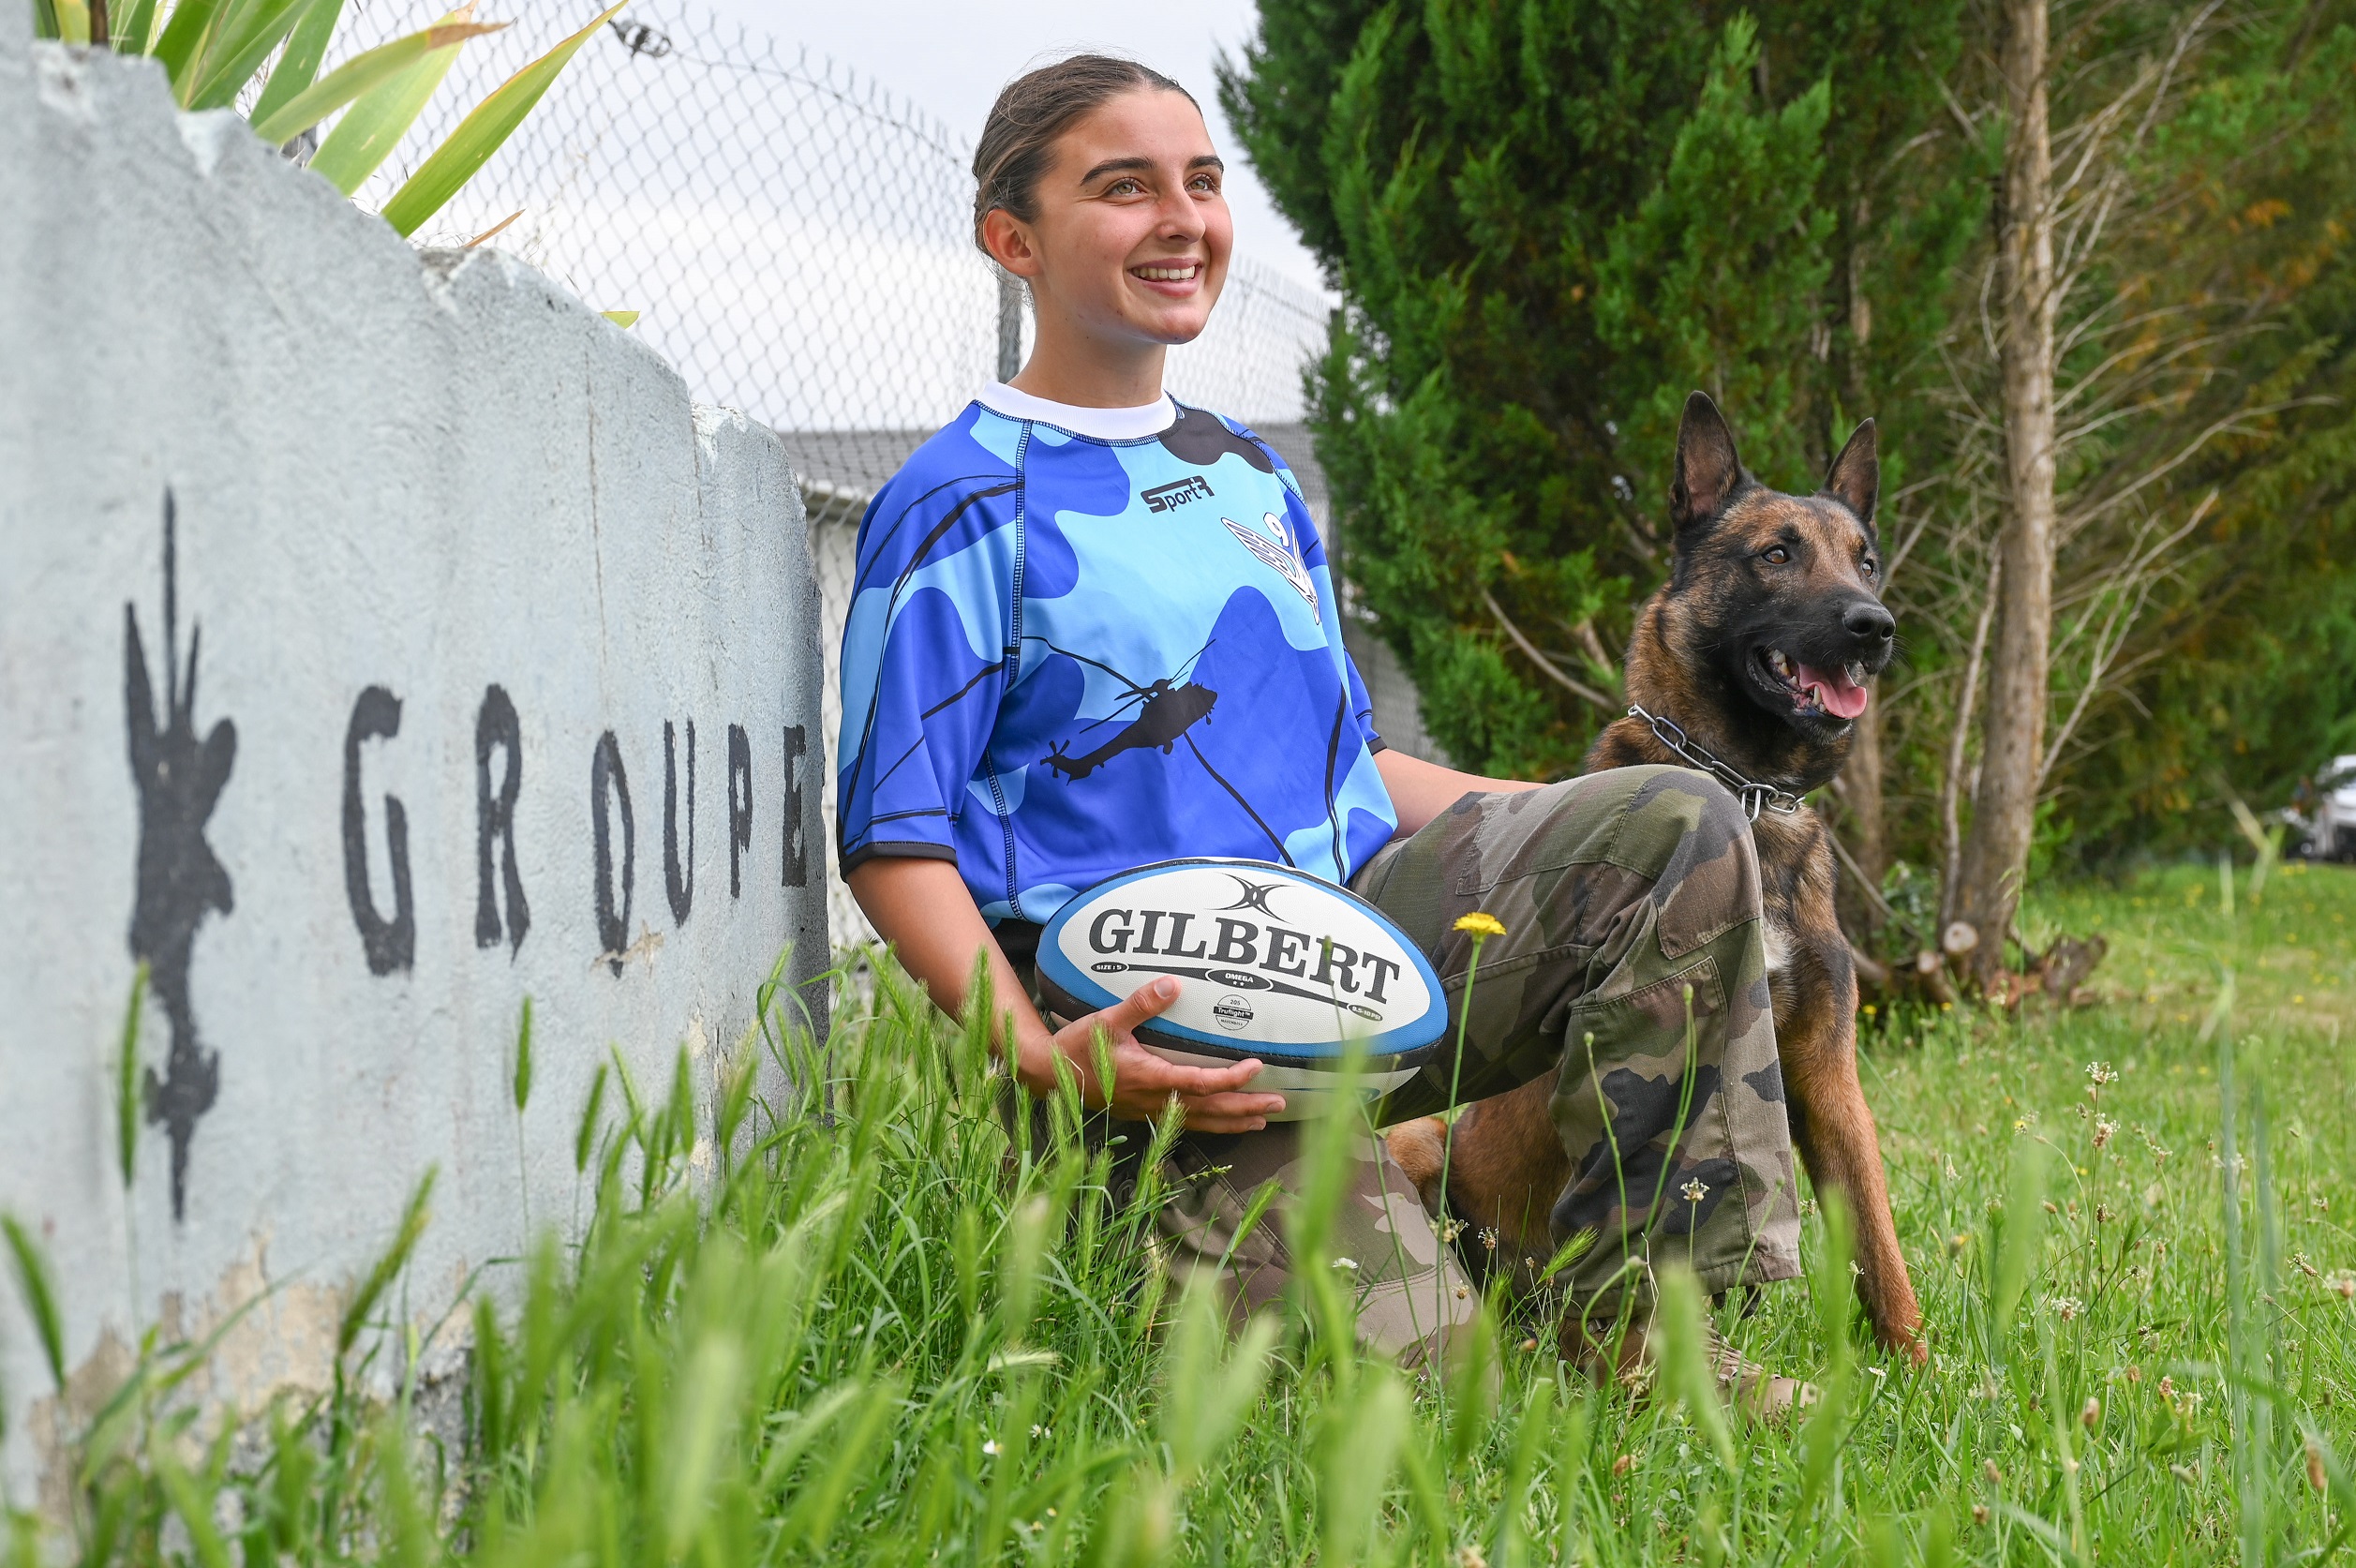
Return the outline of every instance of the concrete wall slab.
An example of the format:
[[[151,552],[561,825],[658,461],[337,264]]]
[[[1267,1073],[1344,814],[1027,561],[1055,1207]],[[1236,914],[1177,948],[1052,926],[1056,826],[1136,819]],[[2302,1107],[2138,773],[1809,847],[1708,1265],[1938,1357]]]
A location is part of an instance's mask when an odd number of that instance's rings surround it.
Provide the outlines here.
[[[179,115],[154,65],[29,42],[18,5],[0,8],[0,890],[17,915],[0,956],[0,1205],[39,1235],[57,1271],[81,1396],[95,1394],[147,1324],[197,1335],[260,1293],[269,1297],[216,1354],[212,1392],[235,1397],[324,1378],[343,1294],[383,1247],[419,1175],[440,1166],[436,1219],[410,1276],[410,1316],[430,1323],[469,1277],[574,1213],[574,1135],[591,1077],[611,1048],[658,1097],[683,1044],[707,1086],[782,952],[799,981],[827,964],[818,603],[796,481],[776,437],[726,411],[692,410],[680,379],[650,351],[532,271],[492,251],[420,253],[225,114]],[[74,1401],[58,1402],[13,1291],[0,1288],[0,1384],[8,1399],[5,1485],[28,1503]],[[152,975],[140,1042],[137,1172],[127,1191],[115,1169],[117,1041],[138,962]],[[517,1018],[528,995],[535,1008],[534,1088],[520,1118],[510,1094]]]

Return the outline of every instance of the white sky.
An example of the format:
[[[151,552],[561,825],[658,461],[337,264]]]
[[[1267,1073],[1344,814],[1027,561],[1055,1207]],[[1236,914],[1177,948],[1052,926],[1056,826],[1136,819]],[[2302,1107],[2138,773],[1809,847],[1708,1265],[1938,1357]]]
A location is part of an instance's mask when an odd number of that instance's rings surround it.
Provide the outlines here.
[[[1230,165],[1228,191],[1236,224],[1237,252],[1315,290],[1324,288],[1316,263],[1270,202],[1217,109],[1213,67],[1222,47],[1234,53],[1257,27],[1252,0],[1200,0],[1192,5],[1111,4],[1104,0],[858,0],[824,6],[772,0],[705,0],[713,9],[794,43],[803,43],[927,109],[969,141],[977,137],[989,108],[1004,83],[1034,64],[1084,48],[1126,54],[1177,78],[1203,103],[1215,140]]]

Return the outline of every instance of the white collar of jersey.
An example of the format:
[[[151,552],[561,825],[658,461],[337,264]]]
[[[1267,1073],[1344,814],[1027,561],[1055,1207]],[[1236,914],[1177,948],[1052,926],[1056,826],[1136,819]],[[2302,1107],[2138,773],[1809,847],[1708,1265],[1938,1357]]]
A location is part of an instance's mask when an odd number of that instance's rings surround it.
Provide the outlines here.
[[[1049,424],[1080,436],[1107,441],[1134,440],[1155,436],[1175,425],[1178,415],[1175,404],[1166,393],[1152,403],[1137,407],[1097,408],[1070,405],[1042,398],[996,381],[986,383],[976,398],[986,408],[1012,419]]]

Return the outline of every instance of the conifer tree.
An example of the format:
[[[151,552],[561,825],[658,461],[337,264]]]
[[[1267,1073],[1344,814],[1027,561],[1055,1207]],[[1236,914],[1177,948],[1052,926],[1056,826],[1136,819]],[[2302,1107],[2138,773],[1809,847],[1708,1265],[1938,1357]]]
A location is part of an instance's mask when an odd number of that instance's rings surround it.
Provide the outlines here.
[[[1572,771],[1597,726],[1618,712],[1617,665],[1633,602],[1654,588],[1667,564],[1666,471],[1678,409],[1697,385],[1721,398],[1764,480],[1812,489],[1847,426],[1924,367],[1929,307],[1975,215],[1957,170],[1912,154],[1958,44],[1953,0],[1782,7],[1765,38],[1745,13],[1610,0],[1540,0],[1512,8],[1457,0],[1380,7],[1337,0],[1263,0],[1260,36],[1222,79],[1222,98],[1271,190],[1344,291],[1349,309],[1315,382],[1319,447],[1342,514],[1344,572],[1421,687],[1430,730],[1461,766],[1542,777]]]

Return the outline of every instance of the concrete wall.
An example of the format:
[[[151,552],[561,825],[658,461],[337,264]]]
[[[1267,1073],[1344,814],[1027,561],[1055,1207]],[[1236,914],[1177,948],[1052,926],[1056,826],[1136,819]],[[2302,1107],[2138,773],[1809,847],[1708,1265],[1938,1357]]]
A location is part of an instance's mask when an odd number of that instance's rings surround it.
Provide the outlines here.
[[[16,1502],[34,1501],[59,1429],[102,1393],[142,1328],[196,1335],[268,1292],[218,1351],[201,1392],[236,1396],[324,1380],[345,1292],[388,1241],[411,1184],[439,1164],[437,1213],[404,1298],[412,1322],[432,1324],[466,1277],[574,1212],[574,1135],[592,1073],[611,1044],[656,1093],[683,1042],[703,1085],[751,1020],[753,990],[789,947],[798,979],[825,963],[819,612],[795,479],[775,437],[725,411],[692,410],[678,378],[650,351],[527,268],[491,252],[420,254],[223,114],[177,116],[153,66],[30,44],[22,5],[0,4],[0,888],[13,917],[0,956],[0,1202],[44,1241],[64,1295],[73,1396],[60,1407],[12,1287],[0,1286],[0,1376],[9,1416],[2,1479]],[[127,1193],[115,1173],[117,1041],[138,960],[149,963],[137,1172]],[[528,995],[536,1008],[534,1087],[520,1125],[509,1092],[517,1014]]]

